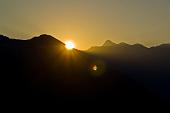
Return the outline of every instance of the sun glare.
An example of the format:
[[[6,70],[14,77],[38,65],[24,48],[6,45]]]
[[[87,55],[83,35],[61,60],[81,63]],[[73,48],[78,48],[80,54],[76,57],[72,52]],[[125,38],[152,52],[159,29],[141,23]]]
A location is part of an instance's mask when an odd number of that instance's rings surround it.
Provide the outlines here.
[[[65,47],[69,50],[73,50],[71,49],[75,48],[75,46],[74,42],[69,40],[70,41],[66,41],[65,43]]]

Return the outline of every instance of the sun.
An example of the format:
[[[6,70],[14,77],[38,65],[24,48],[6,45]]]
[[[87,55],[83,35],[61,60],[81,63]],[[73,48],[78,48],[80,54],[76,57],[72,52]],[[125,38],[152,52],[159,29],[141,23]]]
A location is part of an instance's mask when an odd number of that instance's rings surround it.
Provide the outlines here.
[[[65,43],[65,47],[69,50],[73,50],[71,49],[75,48],[75,45],[73,41],[67,40]]]

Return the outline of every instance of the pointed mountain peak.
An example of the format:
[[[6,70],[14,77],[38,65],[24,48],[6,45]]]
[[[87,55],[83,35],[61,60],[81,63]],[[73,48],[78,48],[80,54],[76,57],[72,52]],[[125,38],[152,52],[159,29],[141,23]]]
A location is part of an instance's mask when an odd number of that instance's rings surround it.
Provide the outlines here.
[[[117,44],[109,40],[106,40],[104,44],[102,45],[105,46],[113,46]]]

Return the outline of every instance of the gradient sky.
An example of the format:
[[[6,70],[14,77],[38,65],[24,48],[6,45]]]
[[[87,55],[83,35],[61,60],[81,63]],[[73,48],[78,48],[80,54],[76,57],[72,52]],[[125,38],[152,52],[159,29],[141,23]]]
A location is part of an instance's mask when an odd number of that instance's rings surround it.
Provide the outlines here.
[[[62,41],[69,39],[73,40],[75,42],[78,49],[87,49],[91,47],[91,46],[100,45],[106,40],[111,40],[116,43],[123,42],[132,44],[136,43],[140,43],[144,44],[148,46],[155,45],[162,43],[170,43],[170,0],[0,0],[0,33],[14,38],[27,39],[42,34],[49,34],[57,38]]]

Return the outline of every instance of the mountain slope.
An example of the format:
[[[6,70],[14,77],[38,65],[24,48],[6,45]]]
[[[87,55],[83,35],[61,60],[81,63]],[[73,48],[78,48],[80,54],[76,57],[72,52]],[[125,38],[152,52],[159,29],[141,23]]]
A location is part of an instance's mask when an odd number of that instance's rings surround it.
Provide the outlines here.
[[[159,95],[161,99],[166,100],[170,100],[170,91],[168,90],[170,86],[170,73],[169,69],[170,65],[170,52],[169,54],[170,48],[170,44],[164,44],[157,46],[149,48],[145,47],[144,46],[140,44],[130,45],[123,43],[125,44],[115,44],[117,45],[107,47],[103,46],[94,47],[90,48],[87,52],[90,54],[95,55],[99,57],[104,59],[109,62],[113,65],[119,66],[120,72],[121,70],[124,74],[137,81],[139,81],[146,87],[155,94]]]
[[[3,89],[3,95],[8,98],[4,101],[26,103],[38,105],[39,104],[50,104],[48,103],[58,104],[68,102],[72,103],[76,101],[83,104],[101,105],[100,104],[105,102],[105,105],[116,104],[122,106],[122,102],[126,106],[135,106],[136,104],[140,104],[142,108],[148,106],[153,105],[158,106],[159,104],[164,105],[165,101],[169,101],[169,97],[167,92],[163,90],[162,93],[159,89],[160,84],[154,84],[163,80],[167,84],[160,86],[166,88],[169,80],[167,76],[168,74],[169,60],[168,53],[164,54],[164,56],[159,56],[160,52],[164,52],[164,49],[154,49],[156,48],[149,49],[140,45],[114,44],[114,46],[108,46],[96,47],[91,51],[82,51],[75,49],[71,50],[67,50],[62,42],[49,35],[42,35],[29,40],[18,40],[5,38],[7,41],[0,41],[0,63],[1,61],[0,69],[1,81]],[[160,97],[164,97],[166,99],[163,99],[159,102]],[[160,79],[162,72],[165,76]],[[157,81],[157,79],[161,80]]]

